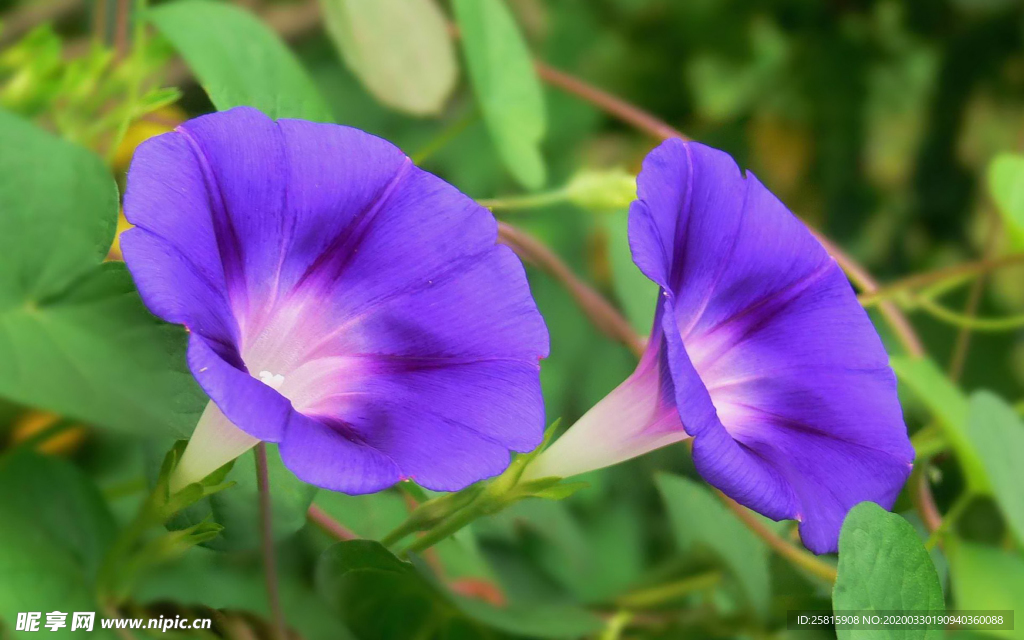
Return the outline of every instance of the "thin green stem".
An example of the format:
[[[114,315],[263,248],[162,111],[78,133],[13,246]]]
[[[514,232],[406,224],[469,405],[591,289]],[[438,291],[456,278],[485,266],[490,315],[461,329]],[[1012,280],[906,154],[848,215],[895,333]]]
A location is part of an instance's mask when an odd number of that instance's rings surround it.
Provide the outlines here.
[[[1009,316],[1001,318],[979,318],[954,311],[931,299],[922,297],[916,300],[918,307],[922,310],[936,318],[952,325],[977,331],[990,332],[1002,332],[1015,330],[1024,326],[1024,314]]]
[[[951,507],[942,520],[940,524],[931,534],[925,543],[925,547],[931,551],[945,535],[949,531],[970,505],[975,497],[973,493],[969,491],[965,491],[956,499]]]
[[[1024,253],[1018,253],[996,259],[988,259],[956,265],[928,272],[913,275],[903,279],[882,286],[873,291],[864,293],[859,296],[862,306],[869,307],[890,299],[902,293],[915,289],[948,281],[962,283],[971,277],[1003,268],[1024,265]]]
[[[478,112],[475,108],[471,108],[450,124],[442,129],[440,133],[422,148],[416,152],[410,155],[411,160],[418,165],[431,157],[446,146],[453,140],[459,136],[466,128],[475,121],[478,116]]]
[[[411,518],[407,518],[394,529],[382,538],[380,539],[380,543],[386,547],[392,547],[405,538],[419,530],[418,523]]]
[[[264,575],[275,640],[286,640],[285,624],[280,602],[276,561],[274,550],[272,527],[272,510],[266,449],[266,444],[261,442],[255,446],[255,453],[260,522],[261,544],[264,566]]]
[[[632,612],[627,610],[620,610],[609,619],[605,628],[600,636],[600,640],[619,640],[627,627],[636,615]]]
[[[495,199],[483,199],[477,201],[482,205],[493,211],[515,211],[541,208],[568,201],[570,193],[565,187],[549,191],[533,194]]]
[[[710,571],[664,584],[636,591],[622,597],[616,601],[616,605],[625,609],[644,609],[657,607],[674,602],[692,594],[710,589],[721,583],[724,575],[719,571]]]
[[[469,506],[456,512],[451,516],[416,539],[403,549],[402,554],[422,552],[457,532],[483,514],[481,510]]]
[[[970,348],[972,327],[961,327],[956,339],[949,365],[949,376],[953,382],[958,382],[963,372]],[[984,259],[991,259],[995,254],[998,248],[998,241],[1002,227],[1001,218],[994,212],[989,209],[988,214],[989,225],[983,255]],[[964,311],[965,315],[973,318],[977,316],[988,278],[988,274],[982,274],[972,284],[968,295],[968,299]]]

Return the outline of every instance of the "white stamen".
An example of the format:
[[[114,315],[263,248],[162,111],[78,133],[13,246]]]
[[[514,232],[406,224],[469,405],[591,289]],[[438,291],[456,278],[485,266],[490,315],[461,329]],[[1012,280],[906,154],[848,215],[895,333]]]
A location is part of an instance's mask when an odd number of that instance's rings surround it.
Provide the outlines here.
[[[269,371],[264,370],[259,372],[258,377],[263,383],[275,389],[279,389],[284,381],[284,376],[280,374],[276,375]]]

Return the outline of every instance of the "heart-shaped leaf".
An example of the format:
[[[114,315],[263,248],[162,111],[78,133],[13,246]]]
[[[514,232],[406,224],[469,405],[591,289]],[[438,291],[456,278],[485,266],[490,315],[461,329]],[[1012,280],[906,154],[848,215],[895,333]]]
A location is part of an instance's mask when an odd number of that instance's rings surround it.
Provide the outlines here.
[[[0,250],[5,260],[0,275],[0,380],[0,394],[16,402],[42,408],[98,425],[140,434],[154,433],[188,436],[206,400],[188,370],[184,360],[185,330],[159,322],[144,307],[123,264],[101,263],[111,243],[117,217],[117,192],[114,180],[102,162],[90,152],[48,134],[16,116],[0,111]]]

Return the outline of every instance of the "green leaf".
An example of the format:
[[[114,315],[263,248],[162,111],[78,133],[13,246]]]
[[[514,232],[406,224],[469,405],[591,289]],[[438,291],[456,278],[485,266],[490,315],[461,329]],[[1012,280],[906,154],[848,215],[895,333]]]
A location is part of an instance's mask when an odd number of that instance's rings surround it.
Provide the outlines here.
[[[383,537],[405,520],[410,510],[404,497],[394,489],[373,494],[351,496],[337,492],[323,491],[316,496],[315,503],[333,518],[350,530],[357,536],[361,538],[377,539]]]
[[[606,603],[621,595],[640,581],[644,567],[643,543],[644,539],[643,520],[637,509],[628,503],[610,503],[587,521],[577,521],[564,505],[558,505],[559,509],[538,510],[534,518],[534,526],[542,518],[548,517],[556,522],[561,518],[553,517],[560,514],[562,521],[558,529],[548,530],[540,529],[541,534],[548,538],[543,546],[539,545],[535,553],[546,571],[573,594],[577,600],[587,603]],[[553,515],[545,517],[545,511]]]
[[[545,164],[540,152],[540,144],[546,132],[546,114],[542,86],[536,73],[528,47],[516,24],[513,16],[502,0],[454,0],[452,4],[460,31],[462,44],[472,84],[485,121],[501,158],[514,177],[528,189],[537,189],[546,181]]]
[[[265,583],[260,562],[239,562],[238,556],[197,548],[175,563],[161,566],[145,576],[133,594],[133,600],[141,604],[156,602],[200,603],[213,609],[230,609],[255,613],[267,621],[270,617]],[[294,571],[286,564],[280,573],[278,586],[282,605],[288,626],[295,629],[305,640],[354,640],[354,636],[339,622],[309,584],[303,571]]]
[[[985,460],[994,495],[1018,541],[1024,545],[1024,494],[1021,490],[1024,485],[1024,423],[1014,408],[992,393],[981,391],[972,395],[970,401],[970,415],[967,425],[968,436],[981,457]]]
[[[444,637],[442,630],[448,628],[458,616],[456,611],[429,582],[422,578],[411,564],[399,560],[379,543],[365,540],[355,540],[336,544],[326,550],[319,560],[316,572],[316,581],[319,592],[336,610],[344,622],[357,637],[400,640],[421,637]]]
[[[65,142],[6,112],[0,111],[0,248],[4,259],[4,267],[0,272],[0,309],[5,310],[29,302],[38,303],[64,290],[72,282],[84,276],[104,258],[113,240],[118,204],[117,188],[107,168],[98,157],[85,149]]]
[[[967,422],[969,413],[967,396],[929,359],[894,355],[891,359],[891,365],[900,380],[915,393],[937,420],[940,427],[953,447],[964,471],[970,490],[979,495],[990,494],[990,484],[981,458],[967,434]]]
[[[937,573],[928,553],[912,525],[900,516],[888,512],[872,502],[863,502],[852,509],[844,521],[840,536],[838,573],[833,592],[833,610],[838,611],[875,611],[940,612],[945,611],[943,596]],[[839,640],[850,639],[906,640],[942,638],[943,634],[941,627],[933,629],[909,629],[863,630],[837,629]]]
[[[608,254],[614,292],[633,328],[641,335],[646,336],[651,332],[657,304],[659,287],[642,273],[633,261],[628,236],[628,212],[621,212],[601,218],[601,224],[608,240]]]
[[[147,14],[150,21],[172,43],[188,64],[219,111],[242,105],[255,107],[272,118],[300,118],[317,121],[332,121],[332,116],[317,88],[297,59],[273,31],[247,11],[224,3],[205,0],[183,0],[151,9]]]
[[[1020,612],[1024,610],[1024,559],[1018,554],[1012,554],[993,547],[949,538],[944,546],[949,560],[951,581],[957,609],[972,611],[1015,611],[1018,619],[1014,622],[1018,630],[985,630],[986,637],[997,636],[1009,638],[1019,638]]]
[[[317,568],[317,589],[336,609],[357,636],[384,640],[429,637],[489,638],[494,636],[487,627],[514,634],[540,638],[574,638],[594,633],[602,627],[600,619],[577,607],[561,605],[519,606],[499,607],[451,593],[411,563],[401,561],[376,541],[354,540],[336,544],[323,553]]]
[[[433,0],[320,0],[327,28],[347,65],[373,95],[385,105],[415,115],[439,114],[455,85],[457,77],[457,66],[453,46],[444,15]]]
[[[23,452],[4,460],[0,465],[0,575],[0,619],[13,624],[18,612],[35,611],[95,611],[99,609],[94,596],[94,581],[104,555],[115,534],[113,519],[92,481],[69,463],[59,459]],[[43,628],[47,637],[68,637],[72,635],[66,627],[56,635]]]
[[[187,508],[169,523],[170,528],[179,529],[194,526],[205,521],[212,521],[225,527],[218,536],[204,543],[208,548],[225,551],[251,550],[259,547],[260,541],[258,490],[255,469],[254,453],[250,452],[237,459],[224,480],[235,485],[209,496]],[[271,497],[273,536],[275,540],[285,539],[306,525],[307,511],[317,491],[316,487],[303,482],[284,466],[276,445],[267,443],[268,475]]]
[[[1024,248],[1024,156],[1013,154],[1001,154],[990,163],[987,173],[988,184],[991,195],[1004,219],[1007,228],[1016,248]]]
[[[667,509],[673,532],[680,549],[685,553],[706,550],[720,558],[741,585],[753,608],[761,614],[766,614],[770,605],[771,592],[768,549],[755,535],[740,522],[702,485],[683,477],[662,473],[657,476],[656,481]]]
[[[0,394],[22,404],[43,408],[69,417],[128,432],[188,435],[206,401],[185,364],[185,330],[159,322],[144,308],[123,264],[101,263],[112,240],[118,211],[116,185],[104,164],[90,152],[59,139],[10,114],[0,111],[0,252],[4,257],[4,268],[0,270],[0,386]]]
[[[360,538],[381,539],[409,517],[410,509],[405,498],[395,489],[374,494],[351,496],[335,492],[320,491],[315,498],[316,505]],[[441,541],[432,548],[443,567],[445,575],[450,578],[474,577],[491,579],[491,570],[477,548],[471,528],[467,527],[454,536]]]

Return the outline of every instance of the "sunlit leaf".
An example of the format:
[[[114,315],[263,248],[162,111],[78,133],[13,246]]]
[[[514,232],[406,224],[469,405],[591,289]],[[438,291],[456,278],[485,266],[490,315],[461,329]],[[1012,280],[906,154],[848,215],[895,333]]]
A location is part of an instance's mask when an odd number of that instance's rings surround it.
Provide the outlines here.
[[[453,0],[453,5],[470,76],[477,99],[497,150],[511,173],[521,184],[532,189],[542,186],[546,178],[545,164],[540,152],[540,144],[546,132],[546,114],[542,87],[535,71],[529,50],[504,0]]]
[[[1020,612],[1024,610],[1024,559],[1020,555],[1007,552],[990,546],[949,538],[945,548],[949,561],[952,586],[957,609],[973,611],[1014,611],[1018,619],[1014,623],[1018,630],[1001,630],[985,629],[984,634],[989,637],[1019,638]]]
[[[453,46],[444,17],[434,0],[320,0],[328,30],[348,66],[370,92],[385,105],[416,115],[438,114],[454,87],[457,76],[457,66]]]
[[[976,449],[984,460],[995,497],[1019,541],[1024,545],[1024,459],[1024,422],[1013,408],[997,396],[988,392],[977,392],[970,397],[970,415],[967,425],[968,436]]]
[[[667,510],[677,543],[684,553],[706,550],[720,558],[742,586],[753,608],[763,614],[768,610],[771,594],[767,547],[714,497],[706,487],[686,478],[669,474],[658,474],[657,483]]]
[[[122,263],[100,264],[112,240],[118,210],[116,185],[101,161],[90,152],[58,139],[9,114],[0,111],[0,247],[5,265],[0,271],[0,377],[0,394],[17,402],[46,409],[88,422],[139,434],[188,435],[206,401],[187,368],[184,360],[185,330],[159,322],[143,306]]]
[[[313,82],[295,57],[273,31],[247,11],[224,3],[207,0],[183,0],[154,8],[147,13],[149,19],[180,53],[195,74],[217,109],[223,110],[242,105],[256,107],[273,118],[300,118],[317,121],[332,121],[331,114]]]
[[[937,613],[945,610],[943,596],[937,573],[928,553],[912,525],[900,516],[886,511],[874,503],[865,502],[854,507],[846,517],[840,534],[838,571],[833,593],[833,610],[840,611],[878,612],[884,611],[927,612]],[[840,640],[902,640],[943,638],[942,626],[932,629],[914,629],[892,628],[876,630],[838,628],[837,633]]]
[[[1013,239],[1016,248],[1024,248],[1024,156],[1013,154],[1003,154],[996,157],[989,165],[987,176],[989,190],[998,210],[1002,215],[1009,233]]]

